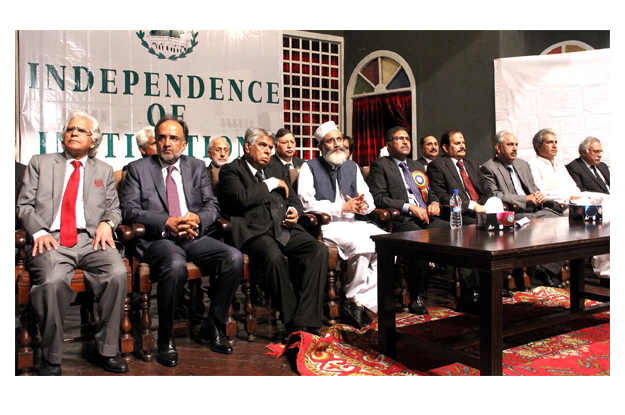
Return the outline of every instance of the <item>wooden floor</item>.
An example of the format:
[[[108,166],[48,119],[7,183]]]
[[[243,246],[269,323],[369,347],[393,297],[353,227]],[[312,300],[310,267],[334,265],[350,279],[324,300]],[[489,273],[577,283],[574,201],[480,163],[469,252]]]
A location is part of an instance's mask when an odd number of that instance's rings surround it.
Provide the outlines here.
[[[145,362],[136,357],[130,365],[129,373],[123,375],[111,374],[90,362],[93,341],[67,342],[64,346],[64,356],[62,365],[63,375],[72,376],[78,375],[115,376],[163,376],[167,375],[184,376],[188,375],[215,376],[296,376],[297,373],[289,360],[284,357],[277,358],[267,355],[266,345],[280,342],[285,332],[284,326],[279,320],[271,319],[268,314],[259,318],[257,337],[254,342],[248,342],[242,323],[238,322],[238,332],[234,346],[234,353],[230,355],[217,354],[198,344],[185,335],[175,337],[180,363],[176,368],[166,368],[155,361]],[[435,284],[429,284],[423,299],[428,307],[450,305],[454,300],[449,288]],[[77,337],[80,333],[79,307],[72,307],[66,321],[66,337]],[[599,292],[610,292],[600,286],[596,278],[588,276],[586,286]],[[151,309],[153,324],[157,324],[158,319],[154,298]],[[35,351],[35,371],[27,374],[35,374],[41,356]],[[242,301],[242,295],[239,291],[236,296]],[[328,326],[323,326],[322,332],[327,330]]]

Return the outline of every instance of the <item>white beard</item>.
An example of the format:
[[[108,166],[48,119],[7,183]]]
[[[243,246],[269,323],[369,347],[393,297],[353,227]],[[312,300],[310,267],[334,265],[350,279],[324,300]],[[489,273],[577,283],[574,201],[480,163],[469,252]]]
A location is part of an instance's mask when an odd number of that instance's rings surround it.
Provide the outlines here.
[[[339,166],[343,164],[347,159],[347,155],[344,148],[333,150],[323,150],[323,158],[330,164],[334,166]]]

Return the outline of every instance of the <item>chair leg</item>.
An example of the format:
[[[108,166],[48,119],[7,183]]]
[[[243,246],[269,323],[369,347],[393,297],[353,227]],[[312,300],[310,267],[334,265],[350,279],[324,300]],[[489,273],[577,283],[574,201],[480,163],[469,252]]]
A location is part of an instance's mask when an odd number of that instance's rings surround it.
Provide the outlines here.
[[[134,345],[134,340],[131,334],[132,326],[130,318],[131,306],[131,293],[125,298],[124,309],[124,313],[122,319],[121,326],[121,330],[122,334],[120,338],[120,349],[122,356],[126,363],[130,363],[133,359]]]
[[[504,280],[504,288],[511,291],[517,289],[516,284],[513,275],[513,270],[510,270],[506,272]]]
[[[20,318],[19,349],[17,353],[16,369],[20,372],[25,373],[31,370],[34,365],[34,357],[33,350],[31,346],[33,338],[36,334],[36,326],[34,323],[34,316],[32,312],[29,299],[30,288],[30,281],[29,274],[25,272],[18,277],[17,284],[18,293],[17,300],[19,307]]]
[[[398,276],[399,290],[399,298],[401,306],[402,312],[408,312],[411,299],[410,294],[408,290],[408,285],[406,279],[406,268],[403,260],[401,257],[397,257],[396,264],[396,275]],[[426,270],[424,266],[424,268],[421,275],[425,275]],[[415,276],[410,276],[413,278]],[[418,282],[421,284],[421,281]],[[425,265],[427,266],[427,262]]]
[[[519,285],[519,289],[524,291],[530,288],[530,277],[528,273],[528,268],[526,267],[522,267],[520,273],[521,271],[521,284]]]
[[[561,273],[561,278],[563,286],[569,286],[570,284],[570,279],[569,281],[570,275],[570,264],[569,260],[566,260],[565,263],[562,268]]]
[[[459,268],[455,267],[454,266],[453,277],[454,285],[453,290],[453,294],[455,299],[457,300],[460,298],[461,294],[461,288],[460,279]]]
[[[141,330],[140,336],[141,340],[141,347],[143,354],[143,361],[153,361],[154,336],[151,330],[151,326],[152,322],[149,310],[150,304],[151,282],[147,276],[141,276],[140,285],[140,296],[141,318],[140,322]]]
[[[251,291],[249,278],[243,281],[243,292],[245,296],[245,306],[244,304],[245,315],[244,328],[248,335],[247,341],[251,342],[255,341],[255,334],[257,327],[257,321],[254,315],[254,309],[253,305],[251,301]]]
[[[339,315],[339,308],[336,301],[337,297],[336,288],[337,275],[338,251],[336,253],[330,252],[326,282],[326,295],[327,301],[324,312],[328,319],[327,323],[331,326],[337,324],[337,319]]]
[[[30,314],[29,306],[20,306],[20,322],[21,324],[19,338],[19,344],[20,346],[17,357],[17,369],[21,372],[27,372],[34,367],[33,349],[31,347],[32,339],[30,331],[29,333],[30,320],[29,322]]]
[[[234,310],[232,305],[230,305],[228,316],[225,326],[226,326],[225,330],[226,332],[225,334],[227,338],[230,345],[234,345],[234,339],[236,335],[237,331],[236,322],[233,318]]]

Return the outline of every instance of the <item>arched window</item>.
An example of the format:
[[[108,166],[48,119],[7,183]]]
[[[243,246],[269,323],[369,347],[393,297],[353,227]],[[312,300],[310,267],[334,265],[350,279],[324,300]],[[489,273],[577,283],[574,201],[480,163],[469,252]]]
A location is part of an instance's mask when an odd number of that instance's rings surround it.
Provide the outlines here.
[[[594,50],[594,48],[587,44],[583,42],[572,40],[560,42],[553,45],[544,50],[541,54],[542,55],[556,54],[576,52]]]
[[[379,155],[381,149],[384,145],[384,133],[389,129],[398,125],[404,127],[411,133],[412,141],[413,155],[416,154],[416,105],[415,80],[410,68],[404,59],[396,53],[384,50],[371,53],[358,64],[351,76],[347,88],[347,131],[354,139],[356,148],[352,157],[360,166],[370,165]]]

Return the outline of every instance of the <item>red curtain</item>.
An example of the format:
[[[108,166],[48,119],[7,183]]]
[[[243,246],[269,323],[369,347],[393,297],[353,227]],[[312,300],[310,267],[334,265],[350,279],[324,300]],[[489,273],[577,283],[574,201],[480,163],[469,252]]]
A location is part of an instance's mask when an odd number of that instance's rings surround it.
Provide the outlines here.
[[[411,133],[411,92],[404,92],[396,94],[388,94],[354,99],[353,104],[352,134],[355,144],[355,148],[352,159],[361,166],[369,166],[379,155],[380,150],[384,145],[384,134],[388,129],[398,126],[406,128]]]

